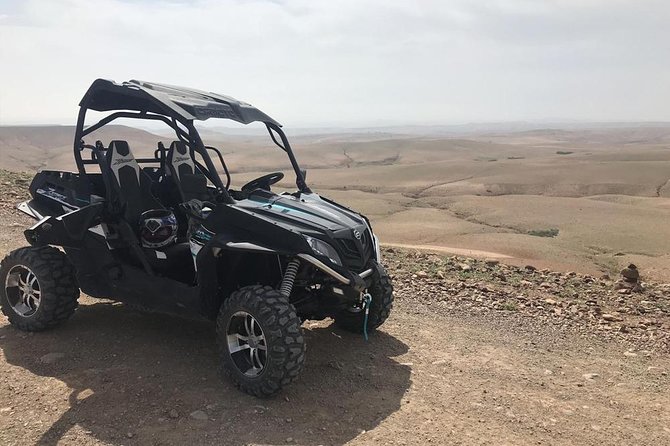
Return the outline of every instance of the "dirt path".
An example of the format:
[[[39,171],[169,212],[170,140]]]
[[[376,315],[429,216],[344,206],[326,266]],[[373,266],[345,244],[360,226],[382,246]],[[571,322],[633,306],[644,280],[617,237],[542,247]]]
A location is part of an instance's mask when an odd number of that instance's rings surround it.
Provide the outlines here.
[[[367,344],[359,337],[339,332],[326,323],[307,324],[308,362],[300,381],[273,400],[259,400],[242,394],[218,378],[212,328],[209,324],[130,312],[123,307],[87,299],[74,318],[61,329],[29,336],[4,325],[0,327],[2,403],[0,409],[0,443],[5,444],[343,444],[584,444],[670,444],[670,401],[667,357],[624,357],[624,346],[589,342],[550,330],[527,334],[522,320],[501,318],[497,320],[444,316],[410,302],[400,302],[392,319]],[[200,409],[209,420],[197,420],[188,415]]]

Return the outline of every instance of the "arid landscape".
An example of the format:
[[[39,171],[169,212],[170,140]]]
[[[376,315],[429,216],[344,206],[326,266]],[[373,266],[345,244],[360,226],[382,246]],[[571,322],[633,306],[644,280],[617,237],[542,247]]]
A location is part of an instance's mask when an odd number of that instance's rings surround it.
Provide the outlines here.
[[[331,131],[318,134],[301,131],[291,140],[302,168],[308,169],[308,181],[314,189],[367,214],[384,243],[430,248],[445,252],[478,254],[503,258],[509,263],[520,265],[530,262],[540,267],[594,274],[613,274],[630,263],[636,264],[647,278],[670,279],[670,126],[659,124],[622,124],[570,126],[540,129],[530,125],[449,128],[431,127]],[[72,169],[72,127],[0,127],[0,168],[31,172],[39,168]],[[282,185],[291,187],[288,159],[259,129],[258,134],[225,134],[225,129],[205,129],[205,142],[222,149],[236,186],[260,174],[282,169],[287,175]],[[171,138],[125,127],[106,127],[87,142],[124,137],[138,155],[151,156],[159,140],[169,143]]]
[[[369,341],[334,328],[329,321],[304,323],[309,352],[302,378],[274,399],[260,400],[244,395],[218,376],[213,325],[135,312],[122,305],[83,296],[73,320],[56,330],[28,335],[0,321],[0,444],[39,445],[328,444],[629,445],[670,444],[670,189],[670,125],[623,125],[542,129],[378,129],[319,133],[297,132],[292,143],[312,188],[369,215],[385,246],[383,257],[395,283],[396,305],[390,319]],[[15,210],[14,204],[24,198],[31,175],[38,168],[72,169],[71,127],[0,127],[0,245],[0,256],[23,244],[22,231],[32,221]],[[258,134],[225,136],[220,129],[208,129],[206,142],[222,149],[237,187],[260,173],[282,170],[290,177],[284,154]],[[136,155],[152,153],[158,140],[171,141],[148,131],[109,127],[97,137],[105,142],[120,136],[129,141]],[[639,267],[643,282],[640,290],[616,289],[620,270],[631,262]]]

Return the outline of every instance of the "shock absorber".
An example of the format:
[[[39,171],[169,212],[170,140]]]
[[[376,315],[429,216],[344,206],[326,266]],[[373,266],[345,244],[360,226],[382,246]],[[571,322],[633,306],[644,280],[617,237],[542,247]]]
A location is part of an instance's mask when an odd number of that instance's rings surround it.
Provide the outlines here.
[[[297,258],[290,261],[287,266],[279,289],[280,293],[284,296],[288,298],[292,291],[294,284],[295,279],[300,265],[300,261]]]

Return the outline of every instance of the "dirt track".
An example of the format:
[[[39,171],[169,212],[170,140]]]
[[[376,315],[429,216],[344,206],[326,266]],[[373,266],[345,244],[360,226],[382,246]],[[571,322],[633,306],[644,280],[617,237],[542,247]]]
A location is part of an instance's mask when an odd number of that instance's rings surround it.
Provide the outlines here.
[[[625,356],[627,345],[577,335],[551,325],[537,326],[518,314],[503,313],[451,312],[412,298],[399,299],[392,317],[370,341],[336,330],[326,322],[306,324],[308,359],[300,380],[272,400],[259,400],[242,394],[218,376],[212,324],[137,313],[108,302],[83,298],[78,312],[66,325],[53,331],[29,335],[9,327],[4,319],[0,323],[0,445],[96,444],[123,445],[144,444],[414,444],[552,444],[557,445],[670,444],[670,359],[654,352]],[[0,254],[22,244],[21,231],[28,220],[16,214],[6,202],[0,209]]]

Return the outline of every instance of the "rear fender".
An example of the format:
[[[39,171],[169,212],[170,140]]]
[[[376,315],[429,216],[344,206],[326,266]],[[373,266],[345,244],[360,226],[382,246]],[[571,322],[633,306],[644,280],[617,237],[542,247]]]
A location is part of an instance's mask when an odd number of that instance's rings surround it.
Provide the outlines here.
[[[103,203],[95,203],[57,217],[51,216],[43,217],[40,221],[24,232],[26,239],[31,245],[36,246],[55,245],[70,248],[79,248],[84,247],[84,236],[89,229],[99,224],[100,222],[103,210]]]

